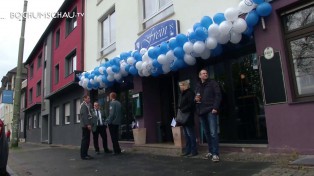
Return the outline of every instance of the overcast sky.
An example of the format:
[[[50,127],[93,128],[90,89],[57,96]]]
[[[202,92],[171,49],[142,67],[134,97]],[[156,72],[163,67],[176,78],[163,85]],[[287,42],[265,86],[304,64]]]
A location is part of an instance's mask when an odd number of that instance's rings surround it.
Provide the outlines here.
[[[24,0],[0,0],[0,80],[6,75],[8,71],[9,71],[17,66],[17,62],[19,45],[19,41],[21,33],[21,28],[22,22],[18,18],[22,15],[24,3]],[[42,16],[41,18],[39,14],[51,14],[58,11],[64,0],[28,0],[27,10],[32,17],[27,17],[26,21],[24,50],[23,63],[27,59],[29,55],[41,36],[44,31],[52,19],[48,17],[46,18]]]

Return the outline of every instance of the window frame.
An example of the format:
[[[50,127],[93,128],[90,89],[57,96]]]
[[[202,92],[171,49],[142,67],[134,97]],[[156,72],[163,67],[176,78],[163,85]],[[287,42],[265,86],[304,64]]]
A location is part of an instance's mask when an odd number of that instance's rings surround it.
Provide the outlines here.
[[[30,66],[30,77],[32,80],[34,73],[34,64],[33,62]]]
[[[37,98],[39,96],[41,96],[41,80],[39,80],[36,85],[36,94]]]
[[[56,84],[58,84],[60,79],[60,66],[58,63],[55,67],[54,82]]]
[[[42,65],[42,54],[41,52],[38,56],[37,65],[37,69],[39,69]]]
[[[58,106],[54,108],[55,123],[56,126],[59,126],[60,124],[60,107]]]
[[[33,127],[34,129],[37,128],[37,114],[34,114],[33,117]]]
[[[82,103],[80,98],[79,98],[75,100],[75,105],[76,115],[75,113],[76,117],[75,119],[76,123],[80,123],[80,111],[81,103]]]
[[[66,55],[65,62],[65,73],[64,71],[65,75],[63,76],[67,77],[71,75],[71,74],[75,72],[76,68],[77,59],[76,50],[72,51],[67,57]]]
[[[309,94],[305,94],[303,95],[298,93],[298,84],[297,77],[295,69],[295,64],[292,57],[292,51],[290,46],[291,42],[300,39],[311,36],[314,36],[314,23],[297,28],[289,31],[286,26],[285,21],[284,19],[286,15],[289,15],[308,8],[310,7],[314,7],[314,2],[301,5],[297,7],[295,5],[293,10],[287,10],[282,13],[281,12],[281,17],[283,36],[286,50],[287,56],[288,69],[289,79],[292,84],[291,87],[292,98],[292,102],[296,103],[299,102],[303,102],[314,101],[314,92]]]
[[[116,14],[115,7],[113,7],[107,11],[99,20],[100,30],[101,30],[100,35],[100,52],[99,50],[100,57],[105,56],[112,52],[116,49],[116,34],[112,34],[116,32]],[[104,44],[104,40],[105,35],[104,28],[104,22],[108,19],[109,21],[109,41],[107,45]]]
[[[68,125],[69,123],[70,125],[71,111],[71,106],[70,102],[68,102],[64,104],[64,124]]]
[[[29,97],[28,95],[29,99],[29,103],[32,104],[33,102],[33,88],[30,88],[29,91]]]
[[[76,28],[78,24],[76,23],[78,23],[77,18],[77,7],[74,7],[72,11],[71,11],[69,16],[72,16],[74,12],[76,14],[73,16],[76,16],[72,18],[70,17],[66,18],[66,36],[67,36]]]
[[[60,36],[61,32],[60,34],[60,28],[56,31],[55,38],[56,42],[55,43],[55,48],[57,49],[59,47],[60,43]]]

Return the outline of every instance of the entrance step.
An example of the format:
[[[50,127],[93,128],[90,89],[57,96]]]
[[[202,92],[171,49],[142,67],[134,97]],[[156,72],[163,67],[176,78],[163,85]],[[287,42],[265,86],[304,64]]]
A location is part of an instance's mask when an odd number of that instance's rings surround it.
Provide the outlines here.
[[[182,152],[182,148],[178,147],[177,147],[172,143],[167,144],[163,143],[160,143],[156,144],[147,144],[137,145],[133,145],[132,150],[134,152],[142,153],[146,153],[158,155],[176,156],[180,155]]]

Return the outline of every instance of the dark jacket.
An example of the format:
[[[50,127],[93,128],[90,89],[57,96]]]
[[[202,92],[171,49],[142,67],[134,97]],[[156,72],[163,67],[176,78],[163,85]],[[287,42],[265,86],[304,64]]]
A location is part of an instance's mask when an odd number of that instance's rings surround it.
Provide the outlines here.
[[[190,113],[190,114],[186,123],[181,125],[186,126],[193,126],[194,124],[194,109],[195,111],[194,96],[195,98],[194,92],[189,89],[186,90],[181,93],[181,94],[179,102],[179,109],[184,113]]]
[[[88,105],[84,102],[81,104],[80,113],[80,117],[81,117],[80,121],[81,127],[87,127],[87,125],[92,125],[92,118],[90,110]]]
[[[107,123],[110,124],[116,125],[120,125],[123,117],[122,116],[122,107],[120,102],[116,100],[114,100],[110,102],[109,113],[109,115],[107,119],[106,120]]]
[[[220,110],[219,109],[219,108],[221,101],[221,91],[218,83],[214,80],[208,80],[203,83],[202,82],[198,82],[195,89],[195,93],[200,93],[201,99],[201,103],[197,103],[197,105],[196,106],[198,115],[203,115],[208,113],[212,111],[212,109]]]
[[[6,169],[8,158],[8,144],[7,139],[5,133],[5,127],[2,121],[0,120],[1,131],[0,138],[0,174],[1,176],[5,176],[8,175]]]
[[[99,117],[98,117],[95,109],[93,109],[92,112],[92,117],[93,115],[92,122],[92,131],[95,132],[97,128],[97,124]],[[98,111],[100,111],[103,125],[105,125],[106,115],[105,117],[105,112],[101,110]]]

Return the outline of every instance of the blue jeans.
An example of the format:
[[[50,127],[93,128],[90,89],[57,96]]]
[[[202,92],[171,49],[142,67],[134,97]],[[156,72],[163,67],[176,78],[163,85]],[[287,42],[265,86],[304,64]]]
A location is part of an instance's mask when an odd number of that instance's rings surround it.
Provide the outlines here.
[[[197,154],[196,143],[195,131],[193,126],[183,126],[184,134],[186,142],[185,153],[188,153]]]
[[[212,153],[214,155],[219,155],[219,146],[218,127],[218,119],[217,114],[207,113],[209,114],[207,114],[200,116],[200,118],[204,131],[208,146],[208,152]]]

